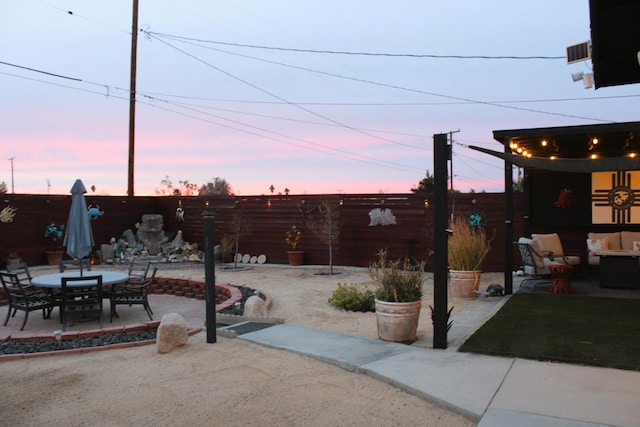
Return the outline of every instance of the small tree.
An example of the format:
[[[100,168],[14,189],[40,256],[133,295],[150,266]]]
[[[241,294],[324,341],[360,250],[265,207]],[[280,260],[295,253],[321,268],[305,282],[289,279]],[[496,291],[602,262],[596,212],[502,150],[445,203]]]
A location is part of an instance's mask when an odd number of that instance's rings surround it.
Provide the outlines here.
[[[340,233],[341,228],[339,218],[339,211],[330,205],[328,201],[325,200],[318,206],[317,210],[312,210],[309,214],[307,221],[308,228],[324,243],[328,245],[329,255],[329,274],[333,276],[333,243],[337,241]]]
[[[3,181],[1,182],[0,183],[0,194],[6,194],[8,190],[7,189],[7,184]]]
[[[419,182],[417,187],[412,187],[411,190],[412,192],[417,194],[420,193],[433,193],[435,186],[435,180],[434,176],[430,174],[429,170],[427,170],[425,178],[424,178]]]
[[[217,177],[212,179],[214,181],[210,181],[200,187],[199,192],[199,196],[206,195],[231,195],[232,193],[231,186],[226,180],[222,178]]]
[[[233,238],[234,245],[235,249],[235,254],[239,254],[239,243],[240,239],[247,236],[251,234],[252,230],[252,226],[248,220],[243,215],[237,208],[232,217],[230,224],[230,234]],[[236,255],[234,258],[234,269],[237,269],[237,264],[238,260]]]

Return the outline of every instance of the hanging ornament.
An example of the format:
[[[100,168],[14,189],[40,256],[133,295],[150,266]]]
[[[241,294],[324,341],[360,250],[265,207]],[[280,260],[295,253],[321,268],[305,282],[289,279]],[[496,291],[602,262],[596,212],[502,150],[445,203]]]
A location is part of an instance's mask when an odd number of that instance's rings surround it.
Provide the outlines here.
[[[101,211],[99,205],[96,205],[90,204],[88,208],[88,215],[90,220],[94,220],[98,219],[98,217],[103,215],[105,211]]]
[[[184,209],[183,211],[181,200],[179,200],[177,209],[176,210],[176,220],[179,222],[183,222],[184,220]]]

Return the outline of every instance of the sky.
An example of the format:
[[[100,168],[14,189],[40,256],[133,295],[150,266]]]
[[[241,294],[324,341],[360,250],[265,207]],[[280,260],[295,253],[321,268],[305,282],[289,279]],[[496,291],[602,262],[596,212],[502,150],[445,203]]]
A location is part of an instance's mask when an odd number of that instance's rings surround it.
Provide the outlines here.
[[[176,188],[181,180],[201,186],[217,177],[227,180],[236,195],[260,195],[288,191],[292,194],[379,193],[408,193],[433,167],[433,134],[446,133],[453,137],[453,188],[462,191],[503,192],[503,162],[467,148],[470,144],[501,151],[491,132],[496,130],[638,121],[640,84],[594,89],[572,80],[571,73],[590,72],[590,61],[567,65],[566,47],[590,39],[588,0],[517,2],[510,0],[398,0],[306,1],[278,0],[139,0],[136,88],[134,191],[136,196],[157,194],[167,176]],[[130,61],[133,0],[0,0],[0,178],[12,193],[67,194],[78,177],[93,194],[125,195],[128,187]]]

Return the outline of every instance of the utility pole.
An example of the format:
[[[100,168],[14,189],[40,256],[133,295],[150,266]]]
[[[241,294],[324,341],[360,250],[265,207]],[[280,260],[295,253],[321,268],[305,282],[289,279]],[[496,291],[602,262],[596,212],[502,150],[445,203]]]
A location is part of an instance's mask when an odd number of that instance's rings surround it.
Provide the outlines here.
[[[8,159],[11,163],[11,182],[12,194],[15,194],[14,185],[14,161],[15,157],[13,157]]]
[[[449,170],[450,184],[450,190],[452,193],[453,189],[453,157],[451,152],[451,156],[449,159],[449,166],[450,172]],[[460,129],[456,130],[458,131],[450,131],[449,134],[449,145],[451,146],[451,150],[452,150],[453,142],[453,134],[455,133],[459,133]]]
[[[129,149],[128,172],[128,185],[127,196],[134,197],[134,165],[135,143],[135,114],[136,92],[137,44],[138,22],[138,0],[133,0],[132,36],[131,57],[130,83],[129,124]]]

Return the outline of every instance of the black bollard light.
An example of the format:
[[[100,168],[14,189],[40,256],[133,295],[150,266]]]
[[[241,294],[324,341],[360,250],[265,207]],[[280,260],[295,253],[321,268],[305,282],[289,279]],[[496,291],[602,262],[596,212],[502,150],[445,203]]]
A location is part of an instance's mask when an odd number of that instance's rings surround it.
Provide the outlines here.
[[[206,209],[202,214],[204,226],[205,248],[205,281],[206,321],[207,343],[216,343],[216,316],[215,307],[216,301],[215,278],[214,238],[215,232],[214,221],[216,213],[210,210],[207,201]]]

